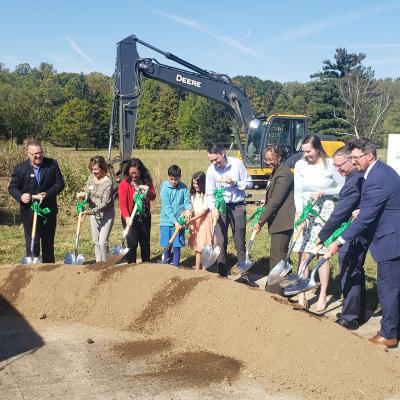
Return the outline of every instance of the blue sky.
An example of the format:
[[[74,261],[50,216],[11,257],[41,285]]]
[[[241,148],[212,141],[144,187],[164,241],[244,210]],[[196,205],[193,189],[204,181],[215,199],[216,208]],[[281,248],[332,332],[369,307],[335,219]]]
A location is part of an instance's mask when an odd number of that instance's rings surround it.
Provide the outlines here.
[[[242,2],[229,0],[200,1],[180,0],[156,0],[148,1],[128,0],[118,1],[70,0],[61,2],[56,0],[2,0],[1,5],[0,46],[0,59],[10,70],[23,61],[37,67],[42,60],[53,64],[57,71],[84,72],[98,71],[111,76],[114,69],[116,48],[115,43],[132,34],[162,50],[170,52],[206,70],[227,74],[232,77],[238,75],[250,75],[282,82],[309,80],[309,75],[320,70],[324,59],[333,59],[336,47],[345,47],[351,52],[366,52],[365,64],[374,68],[377,78],[400,77],[400,1],[364,1],[284,0],[247,0]],[[139,55],[146,57],[155,57],[162,63],[171,64],[168,60],[139,46]]]

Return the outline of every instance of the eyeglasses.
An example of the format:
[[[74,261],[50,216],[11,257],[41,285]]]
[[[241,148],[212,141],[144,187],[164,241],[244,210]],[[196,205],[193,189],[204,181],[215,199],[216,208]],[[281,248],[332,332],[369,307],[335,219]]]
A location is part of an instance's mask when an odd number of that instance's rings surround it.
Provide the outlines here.
[[[351,160],[349,159],[345,159],[347,160],[342,163],[338,165],[337,164],[333,164],[335,169],[339,170],[340,169],[347,163]]]
[[[44,152],[42,151],[35,153],[28,152],[28,154],[29,154],[34,157],[38,157],[42,156]]]
[[[357,161],[363,157],[364,156],[370,153],[365,153],[359,156],[351,156],[351,158],[353,161]]]

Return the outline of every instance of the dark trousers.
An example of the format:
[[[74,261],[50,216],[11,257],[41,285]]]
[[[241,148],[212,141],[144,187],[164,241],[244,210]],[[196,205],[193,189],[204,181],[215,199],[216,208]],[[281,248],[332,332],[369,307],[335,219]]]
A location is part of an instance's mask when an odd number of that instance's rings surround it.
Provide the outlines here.
[[[246,245],[245,246],[246,224],[246,209],[244,203],[227,203],[226,215],[220,214],[215,230],[215,243],[221,247],[221,253],[217,260],[218,269],[221,276],[227,276],[228,272],[227,261],[228,229],[229,226],[231,226],[234,241],[237,252],[238,262],[239,265],[245,261]]]
[[[267,273],[268,275],[269,271],[277,265],[279,261],[286,259],[290,240],[293,233],[293,229],[285,231],[270,234],[270,238],[271,242],[270,247],[269,270],[268,268]],[[276,294],[283,295],[283,290],[279,284],[270,285],[266,284],[265,291]]]
[[[148,216],[137,218],[139,217],[135,217],[132,225],[130,229],[126,238],[129,251],[126,256],[127,263],[136,263],[137,255],[137,248],[140,243],[140,249],[142,262],[148,262],[150,259],[150,243],[151,221],[151,215],[146,215]],[[122,217],[122,224],[125,229],[126,223]]]
[[[378,296],[382,311],[380,335],[388,339],[399,338],[400,336],[400,257],[394,259],[378,263],[378,271],[377,282]]]
[[[42,259],[43,263],[55,263],[54,248],[54,242],[57,219],[57,214],[52,212],[46,215],[47,221],[44,225],[44,219],[38,215],[37,221],[37,225],[35,237],[34,254],[31,254],[31,239],[33,219],[33,215],[27,215],[22,217],[25,237],[26,253],[27,256],[35,257],[39,257],[40,253],[40,246],[42,251]]]
[[[344,299],[342,309],[342,314],[341,318],[348,321],[365,319],[366,305],[366,297],[365,276],[364,265],[366,256],[368,249],[368,245],[366,241],[362,239],[355,239],[353,242],[344,244],[340,249],[338,256],[340,272],[340,283]]]

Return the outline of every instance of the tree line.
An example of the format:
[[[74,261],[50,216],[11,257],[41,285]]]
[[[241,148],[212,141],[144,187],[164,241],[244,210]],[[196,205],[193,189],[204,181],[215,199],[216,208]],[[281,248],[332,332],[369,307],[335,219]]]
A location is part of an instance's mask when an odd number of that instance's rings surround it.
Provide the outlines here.
[[[388,133],[400,133],[400,79],[375,80],[373,69],[364,64],[366,55],[362,53],[349,53],[343,48],[337,48],[333,60],[323,60],[321,71],[310,75],[310,81],[305,83],[295,82],[280,83],[251,76],[235,76],[232,81],[245,92],[256,114],[292,113],[308,115],[310,132],[358,137],[368,137],[383,145]],[[107,147],[108,133],[112,100],[113,78],[100,73],[81,74],[64,72],[58,73],[51,64],[42,63],[37,67],[32,67],[28,64],[20,64],[12,72],[0,62],[0,140],[14,140],[20,144],[27,136],[49,141],[56,145],[79,148],[86,147]],[[190,149],[203,148],[211,142],[216,142],[226,145],[230,143],[232,128],[235,124],[230,115],[222,105],[153,80],[146,80],[141,94],[136,133],[136,146],[140,148],[157,149]]]

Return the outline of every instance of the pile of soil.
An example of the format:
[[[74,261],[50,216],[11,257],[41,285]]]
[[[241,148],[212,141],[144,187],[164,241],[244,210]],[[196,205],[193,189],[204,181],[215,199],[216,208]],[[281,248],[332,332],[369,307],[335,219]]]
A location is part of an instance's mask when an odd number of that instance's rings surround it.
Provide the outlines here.
[[[311,315],[297,310],[261,291],[257,291],[211,274],[154,264],[143,264],[135,266],[61,266],[57,268],[6,266],[0,268],[0,295],[28,319],[38,319],[44,312],[49,320],[82,323],[115,329],[131,331],[136,340],[140,336],[143,340],[117,344],[113,350],[117,357],[127,359],[162,353],[159,372],[166,380],[179,374],[186,383],[190,384],[194,370],[199,370],[203,382],[215,383],[218,376],[236,379],[241,371],[258,377],[269,391],[288,391],[310,398],[386,398],[400,393],[400,365],[395,354],[391,354],[324,318],[316,318]],[[178,355],[170,351],[173,347],[181,350]],[[152,372],[142,374],[144,378],[149,378]]]

